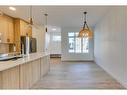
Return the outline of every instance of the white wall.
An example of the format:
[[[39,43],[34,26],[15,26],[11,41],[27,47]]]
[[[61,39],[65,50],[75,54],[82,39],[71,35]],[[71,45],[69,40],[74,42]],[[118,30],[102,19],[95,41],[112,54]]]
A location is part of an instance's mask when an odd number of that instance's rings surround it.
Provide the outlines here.
[[[62,56],[61,60],[64,61],[77,61],[81,60],[79,61],[93,60],[93,40],[90,40],[90,44],[89,49],[90,47],[90,53],[87,54],[83,53],[78,53],[80,54],[76,53],[78,54],[74,53],[69,53],[68,50],[69,46],[68,39],[68,32],[80,32],[78,31],[82,28],[68,27],[63,27],[62,30],[61,34],[62,40],[61,44],[62,50]]]
[[[61,36],[61,32],[52,32],[54,31],[50,32],[50,54],[61,54],[61,41],[53,41],[53,37],[56,36]]]
[[[44,27],[42,26],[36,26],[38,27],[33,27],[32,30],[32,36],[36,38],[37,40],[37,52],[44,52],[45,42],[45,36]]]
[[[106,16],[105,14],[105,18],[104,18],[96,25],[95,30],[95,40],[94,38],[95,47],[94,45],[95,49],[94,48],[95,59],[96,63],[100,65],[103,68],[116,79],[120,82],[126,87],[127,87],[127,7],[117,7],[119,8],[114,8],[110,10]]]

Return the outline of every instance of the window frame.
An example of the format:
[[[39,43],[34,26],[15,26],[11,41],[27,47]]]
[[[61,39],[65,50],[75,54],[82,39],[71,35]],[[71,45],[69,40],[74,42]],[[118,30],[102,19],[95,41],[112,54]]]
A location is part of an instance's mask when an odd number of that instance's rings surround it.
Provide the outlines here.
[[[69,38],[74,38],[74,52],[69,52],[70,48],[69,47],[71,46],[68,45],[68,52],[71,53],[81,54],[82,53],[88,54],[89,52],[89,39],[87,37],[88,43],[87,42],[88,45],[88,51],[87,52],[83,52],[85,51],[83,48],[84,45],[83,40],[85,38],[80,38],[81,40],[81,52],[76,52],[76,38],[78,38],[78,34],[77,36],[78,32],[68,32],[68,42],[69,44]],[[69,36],[69,33],[74,33],[74,36]]]

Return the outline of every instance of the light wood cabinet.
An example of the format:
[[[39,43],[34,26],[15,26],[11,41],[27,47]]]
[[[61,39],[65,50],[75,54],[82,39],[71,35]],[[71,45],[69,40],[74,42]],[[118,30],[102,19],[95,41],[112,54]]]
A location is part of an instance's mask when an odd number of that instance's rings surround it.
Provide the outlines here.
[[[6,20],[4,16],[0,16],[0,29],[1,39],[1,43],[6,43],[7,41],[7,33],[8,29],[7,31],[7,25]]]
[[[32,85],[33,85],[39,80],[41,75],[40,72],[41,68],[40,67],[40,59],[33,61],[31,65],[32,65]]]
[[[8,33],[7,38],[7,42],[12,43],[14,43],[14,20],[13,19],[9,17],[7,20],[9,21],[7,21],[8,25],[8,32],[7,35]]]
[[[1,72],[0,73],[0,88],[3,89],[19,89],[19,66],[18,66],[11,68],[7,70],[5,70]]]
[[[8,16],[4,15],[5,16],[1,16],[0,19],[0,31],[1,37],[0,40],[1,38],[1,43],[14,43],[14,27],[13,18],[12,18]]]
[[[20,88],[23,89],[28,89],[37,82],[40,78],[40,59],[36,59],[38,60],[35,60],[31,62],[24,64],[20,66],[20,85],[21,83]]]
[[[43,56],[45,57],[41,58],[41,77],[45,76],[49,71],[50,69],[50,56],[49,55],[47,56]]]
[[[0,72],[0,89],[2,89],[2,72]]]
[[[31,87],[32,83],[32,71],[31,62],[29,62],[29,63],[21,65],[20,66],[20,88],[23,89],[29,89]]]
[[[15,38],[14,36],[15,40],[16,50],[18,52],[22,51],[21,50],[20,41],[21,43],[20,38],[22,36],[26,36],[28,33],[28,36],[32,37],[32,28],[27,29],[27,27],[28,23],[18,18],[15,18],[14,21],[14,28],[15,26],[14,30],[15,28],[14,32]]]
[[[16,51],[19,52],[21,51],[20,36],[20,20],[18,19],[14,19],[14,40],[16,47]]]
[[[21,36],[27,36],[27,35],[31,37],[32,37],[32,28],[30,27],[28,27],[28,23],[22,20],[20,20],[20,30]]]
[[[30,89],[36,82],[40,80],[41,76],[43,76],[47,74],[48,73],[50,64],[49,63],[49,55],[44,57],[43,57],[30,62],[25,63],[18,66],[14,67],[11,68],[0,72],[0,89]]]

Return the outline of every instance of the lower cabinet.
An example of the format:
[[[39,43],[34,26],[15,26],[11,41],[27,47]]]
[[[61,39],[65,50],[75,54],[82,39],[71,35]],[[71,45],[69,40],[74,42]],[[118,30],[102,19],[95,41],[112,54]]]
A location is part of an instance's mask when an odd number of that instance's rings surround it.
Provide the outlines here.
[[[7,70],[3,70],[5,71],[0,72],[0,88],[3,89],[19,89],[20,88],[19,77],[19,66],[18,66],[11,68]]]
[[[31,87],[32,83],[32,69],[31,62],[28,63],[20,65],[20,88],[23,89],[27,89]]]
[[[0,89],[28,89],[32,87],[36,82],[40,80],[40,78],[48,73],[50,65],[49,61],[50,59],[49,55],[47,56],[45,56],[36,60],[26,63],[20,65],[6,70],[0,72]]]
[[[20,65],[20,88],[23,89],[28,89],[37,82],[40,78],[40,59],[36,59],[38,60],[35,60],[26,64]]]
[[[40,61],[42,60],[38,59],[40,60],[36,60],[31,63],[32,67],[32,82],[31,80],[32,84],[31,86],[35,84],[40,78],[41,74],[40,76],[40,69],[41,71],[40,65]]]
[[[0,71],[0,89],[2,89],[2,73]]]
[[[42,58],[41,59],[41,77],[45,76],[49,71],[50,67],[50,56],[46,56]]]

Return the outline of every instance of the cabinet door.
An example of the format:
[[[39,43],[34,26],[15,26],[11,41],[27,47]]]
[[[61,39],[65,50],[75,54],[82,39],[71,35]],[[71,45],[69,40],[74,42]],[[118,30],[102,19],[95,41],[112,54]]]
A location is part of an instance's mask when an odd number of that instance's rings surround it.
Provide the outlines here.
[[[0,19],[0,31],[1,37],[0,38],[2,43],[13,43],[14,41],[14,33],[13,20],[11,17],[5,16],[1,16]]]
[[[45,57],[41,58],[41,77],[45,76],[49,71],[50,67],[50,64],[49,59],[50,61],[49,56],[43,56]]]
[[[5,89],[19,89],[19,66],[15,66],[17,67],[14,67],[4,71],[2,71],[2,88]]]
[[[34,85],[40,78],[40,59],[36,59],[38,60],[34,60],[31,65],[32,65],[32,85]]]
[[[4,31],[3,26],[3,16],[0,16],[0,43],[4,42],[3,41],[3,35]]]
[[[2,72],[0,72],[0,89],[2,89]]]
[[[29,89],[32,85],[32,71],[31,62],[28,63],[20,65],[20,88],[23,89]]]
[[[20,32],[21,36],[26,36],[26,27],[28,26],[26,26],[24,21],[20,20]]]
[[[22,20],[20,20],[20,30],[21,36],[27,36],[25,35],[32,36],[32,28],[30,27],[28,27],[28,23]]]
[[[32,85],[34,85],[40,78],[40,59],[36,59],[38,60],[35,60],[31,62],[24,64],[23,63],[20,67],[20,88],[23,89],[28,89],[32,87]]]
[[[28,36],[32,37],[32,28],[30,26],[27,30]]]
[[[7,41],[10,43],[14,43],[14,26],[13,19],[12,18],[8,18],[8,36]]]
[[[1,16],[0,19],[0,32],[1,36],[0,40],[1,38],[1,43],[7,43],[7,33],[8,29],[7,22],[5,16]]]

